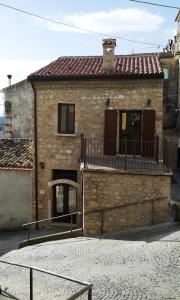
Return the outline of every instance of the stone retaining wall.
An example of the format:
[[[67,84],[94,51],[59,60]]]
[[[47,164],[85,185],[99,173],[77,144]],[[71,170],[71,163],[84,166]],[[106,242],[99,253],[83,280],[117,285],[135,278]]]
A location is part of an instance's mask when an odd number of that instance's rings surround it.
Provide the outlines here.
[[[157,175],[153,175],[121,173],[117,171],[93,170],[88,170],[84,172],[84,209],[85,215],[84,219],[85,235],[93,235],[101,233],[102,229],[102,223],[103,221],[103,233],[115,231],[131,227],[146,226],[144,225],[155,224],[165,221],[168,216],[168,201],[170,198],[170,174]],[[116,209],[108,210],[104,211],[104,216],[102,221],[102,214],[99,209],[122,205],[125,205]],[[154,201],[149,201],[150,199],[154,199]],[[96,212],[91,212],[96,209]]]

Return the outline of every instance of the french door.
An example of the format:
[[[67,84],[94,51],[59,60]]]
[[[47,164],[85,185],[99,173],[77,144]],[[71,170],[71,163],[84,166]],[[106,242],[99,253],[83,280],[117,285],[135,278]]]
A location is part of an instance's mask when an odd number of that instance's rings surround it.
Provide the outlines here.
[[[141,155],[147,157],[154,157],[154,146],[155,124],[155,110],[105,110],[105,121],[104,144],[104,155],[110,155],[123,154],[125,153],[135,155]]]
[[[53,192],[54,208],[54,215],[55,217],[69,214],[75,212],[77,208],[77,192],[76,188],[67,184],[58,184],[53,187],[54,188]],[[62,218],[57,219],[55,220],[59,222],[70,223],[71,221],[71,216],[67,216]],[[72,218],[73,223],[76,223],[76,215],[73,215]]]
[[[139,155],[141,154],[141,144],[142,124],[142,111],[134,110],[130,111],[119,111],[119,147],[118,145],[119,154],[123,154],[126,150],[126,154]]]

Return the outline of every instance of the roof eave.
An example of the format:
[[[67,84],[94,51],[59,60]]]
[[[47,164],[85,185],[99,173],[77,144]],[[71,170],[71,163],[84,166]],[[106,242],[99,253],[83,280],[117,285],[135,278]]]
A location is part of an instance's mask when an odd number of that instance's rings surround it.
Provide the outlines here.
[[[109,74],[105,75],[84,76],[46,76],[35,76],[37,75],[30,76],[29,75],[28,80],[33,81],[44,81],[61,80],[59,81],[68,80],[74,80],[99,79],[120,79],[118,80],[125,79],[148,79],[163,78],[164,76],[163,72],[159,72],[161,73],[149,74],[121,74],[120,76],[118,75]]]

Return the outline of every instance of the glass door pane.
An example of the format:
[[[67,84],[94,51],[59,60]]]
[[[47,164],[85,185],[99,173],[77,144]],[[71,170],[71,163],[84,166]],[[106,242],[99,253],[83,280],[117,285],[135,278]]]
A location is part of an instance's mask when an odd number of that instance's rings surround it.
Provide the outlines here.
[[[76,188],[75,188],[71,186],[69,186],[69,198],[68,196],[69,200],[69,213],[72,213],[76,211]]]
[[[56,188],[56,212],[59,213],[63,213],[64,211],[64,186],[62,185],[57,185]]]

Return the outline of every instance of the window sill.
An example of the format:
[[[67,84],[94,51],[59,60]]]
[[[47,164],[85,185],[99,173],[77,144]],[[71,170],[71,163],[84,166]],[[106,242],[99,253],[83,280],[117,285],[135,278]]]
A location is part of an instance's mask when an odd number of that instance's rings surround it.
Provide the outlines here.
[[[55,136],[66,137],[76,137],[78,135],[74,134],[55,134]]]

